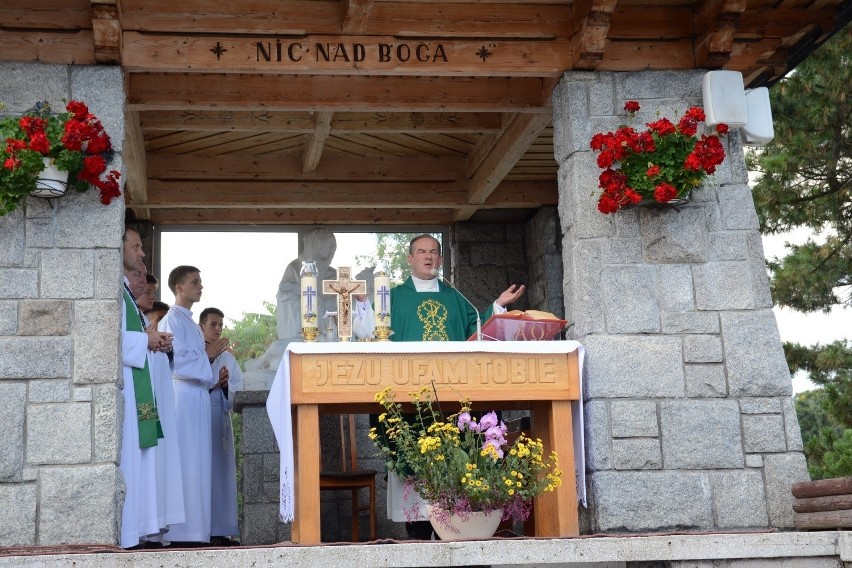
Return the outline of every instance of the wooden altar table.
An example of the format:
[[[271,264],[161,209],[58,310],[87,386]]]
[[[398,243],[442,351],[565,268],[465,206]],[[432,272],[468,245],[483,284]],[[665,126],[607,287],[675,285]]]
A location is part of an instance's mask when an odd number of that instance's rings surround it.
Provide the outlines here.
[[[583,348],[579,343],[570,341],[537,342],[290,343],[281,364],[267,402],[267,407],[281,452],[281,519],[286,522],[292,520],[292,541],[303,544],[320,543],[320,462],[319,413],[381,412],[381,408],[373,401],[376,392],[390,385],[398,401],[407,401],[409,392],[434,384],[439,399],[449,404],[468,398],[479,411],[510,408],[532,410],[532,438],[541,438],[547,451],[556,450],[564,476],[560,488],[536,498],[534,509],[536,536],[570,536],[578,534],[577,490],[584,487],[584,473],[581,412],[576,416],[580,407]],[[295,424],[291,424],[288,408],[292,409]],[[575,467],[575,448],[579,458],[579,467]]]

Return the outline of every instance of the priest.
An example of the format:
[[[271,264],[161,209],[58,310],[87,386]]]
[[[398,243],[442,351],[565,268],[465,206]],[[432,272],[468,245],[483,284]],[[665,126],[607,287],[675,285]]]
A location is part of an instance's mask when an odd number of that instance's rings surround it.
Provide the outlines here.
[[[121,517],[120,545],[124,548],[144,547],[149,537],[159,536],[161,527],[157,498],[156,458],[155,449],[163,437],[152,386],[150,368],[147,355],[149,351],[167,348],[171,337],[155,330],[146,330],[136,299],[130,288],[129,276],[137,269],[145,257],[140,236],[135,230],[127,228],[123,236],[123,265],[125,273],[122,295],[122,365],[124,412],[120,457],[120,469],[124,478],[126,490]]]
[[[391,327],[394,332],[390,339],[394,341],[464,341],[477,331],[477,311],[459,291],[438,278],[438,272],[443,262],[441,244],[431,235],[421,234],[410,241],[407,262],[411,269],[411,274],[402,284],[393,288],[390,293],[391,305]],[[375,327],[373,310],[365,296],[358,296],[356,300],[354,329],[359,339],[371,336]],[[507,305],[519,299],[525,291],[525,286],[513,284],[499,295],[496,301],[480,315],[480,321],[485,321],[493,314],[505,313]]]
[[[461,293],[438,278],[438,272],[443,262],[441,245],[432,235],[422,234],[410,240],[407,262],[412,271],[406,281],[390,290],[392,341],[464,341],[477,331],[477,310]],[[372,336],[375,326],[375,316],[366,296],[358,296],[355,309],[356,314],[353,329],[359,338]],[[483,322],[493,314],[506,312],[506,306],[520,298],[525,290],[525,286],[513,284],[499,295],[497,300],[479,316]],[[429,521],[406,522],[406,531],[412,539],[429,540],[433,531]],[[389,504],[389,514],[394,509],[402,509],[403,504]],[[419,507],[418,502],[405,503],[409,510]],[[376,416],[371,417],[371,425],[377,426]]]

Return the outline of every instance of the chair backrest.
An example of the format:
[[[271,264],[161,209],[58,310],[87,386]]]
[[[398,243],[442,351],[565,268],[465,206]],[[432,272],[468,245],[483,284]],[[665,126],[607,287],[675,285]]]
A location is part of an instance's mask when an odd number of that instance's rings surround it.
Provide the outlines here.
[[[341,446],[341,463],[343,472],[352,472],[357,471],[358,467],[355,416],[354,414],[341,414],[339,420],[339,427]]]

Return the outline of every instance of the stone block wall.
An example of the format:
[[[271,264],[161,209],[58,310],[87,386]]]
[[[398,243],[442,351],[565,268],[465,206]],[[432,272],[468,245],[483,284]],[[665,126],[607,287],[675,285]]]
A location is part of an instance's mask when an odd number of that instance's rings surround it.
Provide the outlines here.
[[[480,310],[484,310],[512,283],[529,283],[529,274],[527,268],[527,256],[525,250],[525,232],[523,223],[485,223],[467,222],[454,225],[450,230],[450,242],[444,245],[451,251],[452,273],[452,281],[467,298]],[[526,293],[511,309],[528,309],[530,304]]]
[[[123,199],[103,207],[95,190],[50,201],[29,197],[24,207],[0,218],[0,401],[0,430],[4,436],[0,458],[0,546],[76,543],[117,543],[124,484],[117,465],[123,405],[120,387],[120,331],[121,242],[124,208]],[[82,99],[104,124],[117,152],[112,167],[120,170],[123,136],[123,78],[120,68],[0,63],[0,100],[6,104],[5,114],[21,114],[39,101],[48,100],[54,108],[64,108],[63,99]]]
[[[547,206],[539,209],[533,217],[525,224],[524,241],[528,271],[527,288],[526,294],[529,308],[550,312],[561,318],[564,316],[564,297],[562,287],[563,272],[562,267],[562,237],[557,208]]]
[[[554,92],[554,141],[559,174],[566,316],[576,323],[571,334],[587,348],[587,376],[585,381],[587,458],[590,507],[585,517],[586,530],[599,532],[762,527],[792,528],[791,483],[808,478],[799,428],[791,400],[791,384],[773,312],[758,225],[738,133],[732,133],[726,142],[727,158],[703,188],[694,192],[692,202],[676,209],[630,208],[612,215],[601,215],[596,208],[599,169],[588,143],[595,132],[612,131],[630,120],[621,110],[626,100],[638,100],[642,106],[635,123],[637,128],[661,115],[674,118],[701,101],[702,71],[605,73],[567,72]]]

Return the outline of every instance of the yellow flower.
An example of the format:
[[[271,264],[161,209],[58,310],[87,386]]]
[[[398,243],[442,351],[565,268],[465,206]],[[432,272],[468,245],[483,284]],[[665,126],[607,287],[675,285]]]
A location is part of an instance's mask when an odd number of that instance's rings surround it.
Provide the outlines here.
[[[509,489],[508,491],[508,495],[510,496],[514,495],[514,489]]]
[[[387,416],[387,413],[383,413],[379,415],[378,420],[380,422],[384,422]]]

